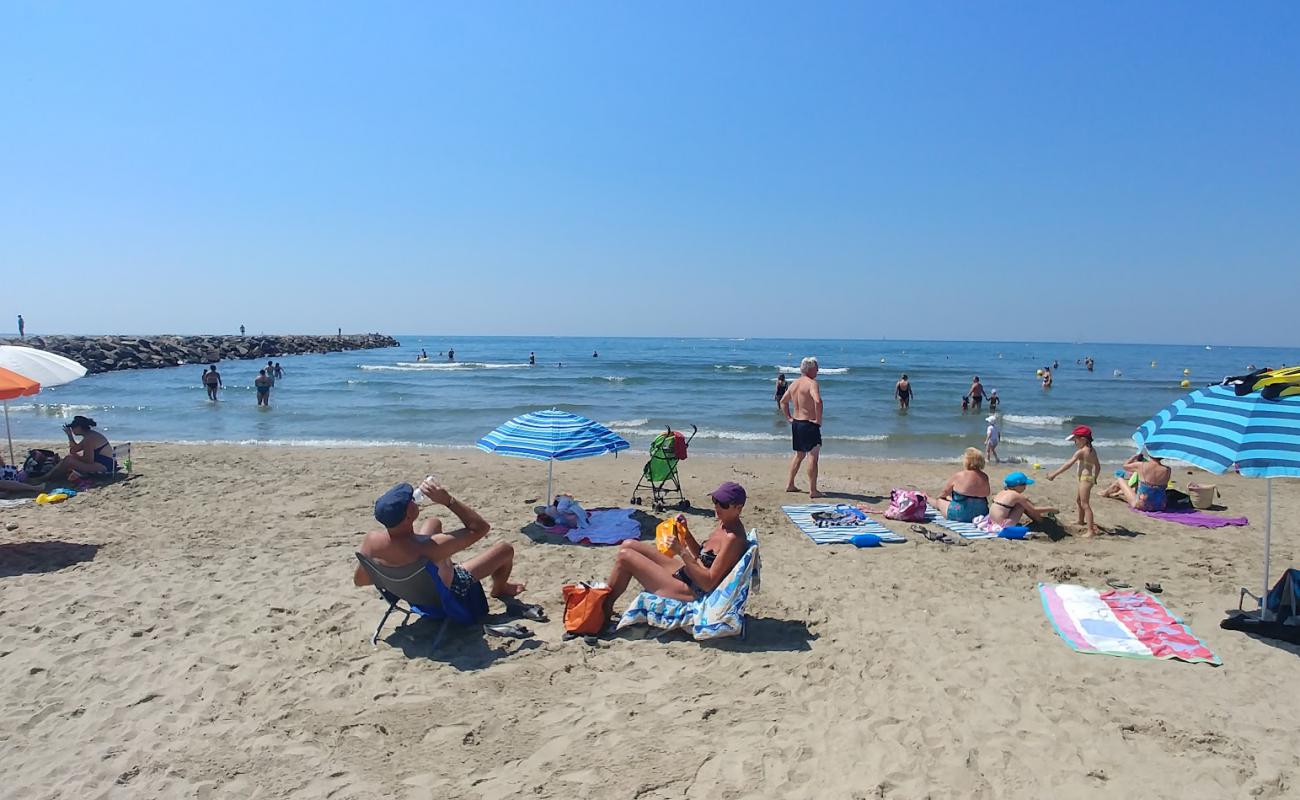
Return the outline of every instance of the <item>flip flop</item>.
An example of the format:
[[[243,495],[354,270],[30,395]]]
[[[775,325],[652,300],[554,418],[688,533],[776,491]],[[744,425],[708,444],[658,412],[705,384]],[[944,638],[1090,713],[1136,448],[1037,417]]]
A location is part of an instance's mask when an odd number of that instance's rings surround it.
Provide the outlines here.
[[[507,638],[526,639],[532,636],[531,630],[516,623],[506,623],[508,624],[490,625],[484,625],[484,632],[488,635]]]
[[[919,535],[930,541],[938,541],[942,538],[942,534],[937,534],[924,526],[917,524],[909,525],[909,531],[910,531]]]
[[[513,598],[501,598],[505,605],[506,611],[509,614],[538,622],[548,622],[549,620],[542,607],[536,604],[525,603]]]
[[[1163,589],[1160,583],[1152,582],[1145,583],[1145,589],[1152,594],[1158,594],[1162,593]]]
[[[1131,584],[1107,577],[1105,583],[1113,589],[1119,590],[1132,588]]]

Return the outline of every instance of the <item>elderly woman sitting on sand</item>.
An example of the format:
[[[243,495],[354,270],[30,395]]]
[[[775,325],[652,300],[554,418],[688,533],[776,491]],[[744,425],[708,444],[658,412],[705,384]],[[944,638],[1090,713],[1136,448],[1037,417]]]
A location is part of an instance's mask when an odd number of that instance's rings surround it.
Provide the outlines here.
[[[112,446],[104,435],[94,430],[97,422],[87,417],[78,415],[62,428],[68,439],[69,455],[63,458],[49,473],[29,482],[35,484],[43,483],[48,484],[64,479],[74,471],[82,475],[111,474],[117,466],[112,453]],[[75,436],[81,436],[80,442],[76,440]]]
[[[740,517],[747,497],[743,487],[733,482],[725,482],[711,493],[717,524],[702,546],[689,533],[671,542],[672,556],[661,553],[653,542],[624,541],[621,545],[607,583],[611,591],[606,600],[606,615],[612,619],[614,602],[627,588],[631,579],[635,578],[646,590],[663,597],[686,601],[696,600],[713,591],[726,578],[747,548],[747,533]]]
[[[1168,485],[1172,477],[1172,470],[1158,458],[1138,453],[1123,464],[1124,473],[1129,476],[1137,475],[1137,487],[1130,486],[1129,478],[1118,479],[1102,493],[1103,497],[1125,500],[1132,508],[1142,511],[1165,511],[1167,504],[1167,495]]]
[[[933,504],[946,519],[963,522],[973,522],[976,517],[989,514],[988,496],[990,492],[990,483],[988,475],[983,471],[986,463],[984,455],[974,447],[965,449],[963,457],[963,469],[952,476],[947,482],[938,496],[933,500]]]
[[[1024,494],[1026,488],[1035,482],[1022,472],[1013,472],[1004,479],[1004,488],[992,499],[991,508],[987,515],[982,515],[974,520],[977,527],[994,534],[1005,528],[1019,525],[1022,517],[1027,515],[1033,522],[1041,522],[1044,517],[1059,512],[1055,507],[1039,507],[1032,503]]]

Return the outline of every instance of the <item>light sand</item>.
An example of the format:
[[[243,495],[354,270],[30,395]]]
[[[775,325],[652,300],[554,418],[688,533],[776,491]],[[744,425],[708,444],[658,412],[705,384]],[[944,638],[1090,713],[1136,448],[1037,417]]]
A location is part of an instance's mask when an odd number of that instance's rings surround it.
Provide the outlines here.
[[[811,544],[781,513],[784,460],[693,458],[683,464],[683,483],[698,506],[717,482],[734,478],[751,490],[744,522],[760,530],[764,571],[748,639],[702,645],[683,639],[619,638],[594,647],[561,640],[559,585],[607,575],[614,550],[534,542],[522,532],[545,485],[545,464],[458,450],[240,448],[135,445],[136,480],[99,489],[59,507],[0,510],[0,520],[20,524],[0,542],[0,737],[1,795],[11,797],[853,798],[1294,797],[1300,794],[1298,651],[1218,628],[1223,610],[1235,606],[1238,585],[1257,586],[1261,568],[1264,482],[1217,478],[1230,512],[1251,517],[1250,527],[1205,531],[1151,521],[1112,501],[1096,500],[1100,524],[1127,534],[1052,542],[977,541],[962,549],[921,541],[871,550]],[[532,642],[488,640],[462,629],[431,654],[427,622],[372,647],[367,640],[384,608],[372,589],[352,587],[353,554],[379,491],[433,470],[518,550],[518,575],[553,616]],[[1222,667],[1074,654],[1052,631],[1034,590],[1037,580],[1102,585],[1105,576],[1164,583],[1164,599],[1225,661]],[[909,482],[935,491],[951,467],[826,459],[823,488],[873,500]],[[590,506],[625,504],[644,457],[624,455],[556,465],[557,485]],[[1276,483],[1274,574],[1300,557],[1300,483]],[[1067,476],[1030,494],[1067,507],[1075,483]]]

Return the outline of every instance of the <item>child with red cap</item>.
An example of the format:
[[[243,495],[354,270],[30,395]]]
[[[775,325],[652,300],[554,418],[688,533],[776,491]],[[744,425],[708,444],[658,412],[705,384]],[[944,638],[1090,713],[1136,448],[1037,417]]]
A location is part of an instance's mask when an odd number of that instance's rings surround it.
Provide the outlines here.
[[[1078,425],[1068,439],[1077,447],[1074,455],[1062,466],[1047,475],[1048,481],[1053,480],[1073,465],[1078,464],[1078,484],[1076,501],[1078,512],[1077,524],[1088,527],[1085,536],[1096,536],[1097,529],[1090,503],[1091,493],[1097,482],[1101,467],[1099,458],[1093,445],[1093,432],[1087,425]]]

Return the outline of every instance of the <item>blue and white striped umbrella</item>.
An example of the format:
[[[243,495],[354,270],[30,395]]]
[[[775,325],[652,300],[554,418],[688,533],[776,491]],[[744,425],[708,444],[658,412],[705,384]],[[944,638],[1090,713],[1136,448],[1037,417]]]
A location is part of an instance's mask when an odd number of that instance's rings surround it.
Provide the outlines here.
[[[1300,395],[1272,400],[1264,399],[1258,391],[1238,397],[1231,387],[1217,385],[1195,390],[1171,404],[1138,428],[1132,438],[1154,456],[1188,462],[1217,474],[1225,473],[1235,465],[1242,475],[1253,477],[1300,477]]]
[[[567,412],[552,409],[533,412],[511,419],[480,439],[476,444],[482,451],[551,462],[548,472],[547,504],[551,503],[551,471],[555,460],[570,460],[620,451],[630,447],[628,442],[602,425],[587,418]]]
[[[1156,457],[1185,461],[1221,475],[1235,465],[1242,476],[1267,478],[1263,589],[1260,595],[1261,617],[1268,617],[1262,598],[1267,597],[1270,575],[1272,477],[1300,477],[1300,394],[1266,400],[1258,390],[1239,396],[1230,386],[1216,385],[1193,391],[1168,406],[1138,428],[1133,437],[1137,444]]]

